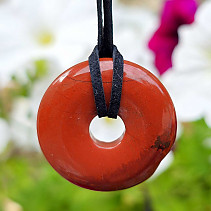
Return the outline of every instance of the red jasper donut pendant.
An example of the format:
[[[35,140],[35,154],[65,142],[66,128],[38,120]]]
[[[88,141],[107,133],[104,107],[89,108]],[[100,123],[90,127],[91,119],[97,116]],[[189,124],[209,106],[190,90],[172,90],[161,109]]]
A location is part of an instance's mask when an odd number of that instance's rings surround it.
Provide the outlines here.
[[[88,60],[75,66],[66,71],[57,78],[46,91],[39,108],[37,124],[39,142],[45,156],[54,169],[65,178],[76,185],[89,189],[101,191],[110,191],[119,190],[131,187],[140,183],[149,178],[154,172],[163,158],[167,155],[175,141],[176,131],[176,117],[174,107],[170,97],[166,90],[159,80],[149,72],[136,64],[124,60],[124,75],[121,104],[120,106],[119,115],[125,123],[126,131],[120,143],[112,146],[100,146],[95,143],[91,137],[89,131],[89,125],[92,120],[97,114],[95,105]],[[112,59],[100,59],[100,65],[107,107],[110,100],[112,82],[113,66]]]

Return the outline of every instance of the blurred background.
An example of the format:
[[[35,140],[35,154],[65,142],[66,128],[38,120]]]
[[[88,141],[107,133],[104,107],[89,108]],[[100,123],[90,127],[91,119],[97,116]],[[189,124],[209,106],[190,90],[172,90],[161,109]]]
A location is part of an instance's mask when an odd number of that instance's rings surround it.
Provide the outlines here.
[[[114,0],[114,41],[124,58],[144,66],[159,78],[168,90],[174,102],[178,118],[178,131],[176,143],[172,150],[163,161],[152,178],[142,184],[127,190],[108,193],[102,193],[82,189],[68,182],[55,172],[45,159],[39,147],[36,132],[36,117],[39,104],[43,94],[54,78],[73,65],[87,59],[97,42],[97,25],[96,2],[92,0],[79,1],[75,0],[0,0],[0,210],[7,211],[17,211],[28,210],[32,211],[73,210],[86,211],[91,210],[122,211],[126,210],[161,211],[167,210],[176,211],[207,211],[211,210],[211,38],[211,0]]]

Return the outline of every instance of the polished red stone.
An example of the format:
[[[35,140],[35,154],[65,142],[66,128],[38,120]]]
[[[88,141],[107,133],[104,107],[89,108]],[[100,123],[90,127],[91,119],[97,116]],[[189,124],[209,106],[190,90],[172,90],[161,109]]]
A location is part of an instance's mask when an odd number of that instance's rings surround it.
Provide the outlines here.
[[[51,85],[46,92],[41,102],[38,114],[37,126],[40,145],[45,156],[54,169],[65,178],[76,185],[89,189],[103,191],[111,191],[129,188],[142,182],[152,175],[161,161],[170,150],[175,140],[176,132],[176,117],[174,107],[170,97],[165,88],[156,77],[142,67],[128,61],[124,61],[124,78],[121,103],[119,115],[123,120],[126,127],[126,131],[121,143],[113,147],[107,146],[98,146],[91,138],[89,132],[89,125],[93,118],[97,115],[89,70],[88,60],[75,66],[66,71],[57,78]],[[105,94],[107,105],[109,104],[111,91],[112,79],[112,71],[113,63],[111,59],[101,59],[100,63]]]

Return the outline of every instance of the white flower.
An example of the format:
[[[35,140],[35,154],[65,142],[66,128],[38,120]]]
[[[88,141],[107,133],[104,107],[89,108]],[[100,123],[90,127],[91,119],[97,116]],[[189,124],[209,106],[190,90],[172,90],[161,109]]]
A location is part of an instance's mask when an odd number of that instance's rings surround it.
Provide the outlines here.
[[[12,139],[18,147],[19,146],[23,147],[26,149],[30,149],[34,150],[39,148],[38,142],[36,138],[36,125],[31,113],[30,106],[30,102],[28,99],[23,97],[16,100],[15,105],[14,103],[14,108],[11,114],[11,121],[10,128]]]
[[[96,3],[91,0],[82,1],[68,0],[38,0],[34,1],[24,0],[11,0],[0,5],[0,83],[6,83],[14,72],[24,64],[29,61],[33,61],[37,59],[53,59],[59,62],[63,70],[68,68],[76,63],[87,59],[97,42],[97,26]],[[148,35],[153,29],[156,19],[152,12],[139,9],[127,8],[117,3],[114,6],[114,38],[115,42],[126,59],[136,62],[150,69],[153,67],[149,65],[153,58],[147,47],[147,41]]]
[[[207,1],[198,8],[195,21],[192,25],[182,26],[179,32],[180,41],[178,47],[177,47],[173,56],[173,69],[168,71],[167,73],[163,75],[163,81],[170,93],[173,99],[176,109],[177,114],[179,121],[192,121],[197,120],[204,117],[208,125],[211,127],[211,58],[211,1]]]
[[[48,87],[54,79],[58,76],[60,68],[58,64],[57,63],[53,61],[48,61],[47,66],[48,74],[37,82],[35,82],[33,89],[32,87],[32,92],[30,96],[31,97],[21,97],[15,100],[12,111],[10,117],[10,130],[12,138],[12,139],[16,144],[18,146],[24,147],[25,149],[34,150],[40,150],[37,135],[36,125],[38,108],[41,101],[42,97],[47,89]]]
[[[118,140],[120,141],[124,135],[125,131],[125,127],[124,123],[120,117],[118,115],[117,119],[111,119],[107,117],[99,118],[97,115],[92,121],[90,124],[89,129],[90,134],[93,140],[95,140],[98,144],[99,142],[110,143],[115,142]]]
[[[153,175],[150,179],[149,181],[150,181],[154,179],[160,175],[166,170],[168,169],[173,162],[174,160],[174,154],[171,150],[168,154],[161,162]]]
[[[114,9],[114,37],[115,43],[124,57],[125,60],[128,60],[138,64],[144,67],[153,73],[158,75],[156,70],[153,64],[154,57],[153,53],[149,50],[148,45],[149,37],[151,37],[154,32],[154,30],[158,23],[158,17],[151,11],[147,9],[132,7],[127,7],[123,5],[117,5]]]
[[[10,1],[0,6],[0,77],[1,83],[6,83],[14,72],[24,64],[29,61],[33,61],[37,59],[50,58],[58,61],[61,65],[62,71],[66,69],[88,56],[87,49],[91,43],[93,46],[96,39],[95,33],[97,29],[93,23],[95,21],[92,9],[87,2],[83,2],[64,0],[38,0],[34,1],[20,0],[18,2]]]

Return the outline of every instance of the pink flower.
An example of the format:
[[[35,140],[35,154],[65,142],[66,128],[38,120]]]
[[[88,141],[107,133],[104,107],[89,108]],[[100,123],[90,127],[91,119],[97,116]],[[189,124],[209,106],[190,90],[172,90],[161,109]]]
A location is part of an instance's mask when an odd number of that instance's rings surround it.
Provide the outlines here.
[[[164,5],[164,7],[161,16],[161,22],[159,27],[150,40],[148,44],[149,48],[154,52],[155,56],[155,65],[161,75],[165,72],[172,67],[172,54],[175,48],[179,41],[178,33],[178,29],[181,25],[186,24],[191,24],[194,20],[195,13],[197,9],[197,4],[196,0],[167,0]]]

